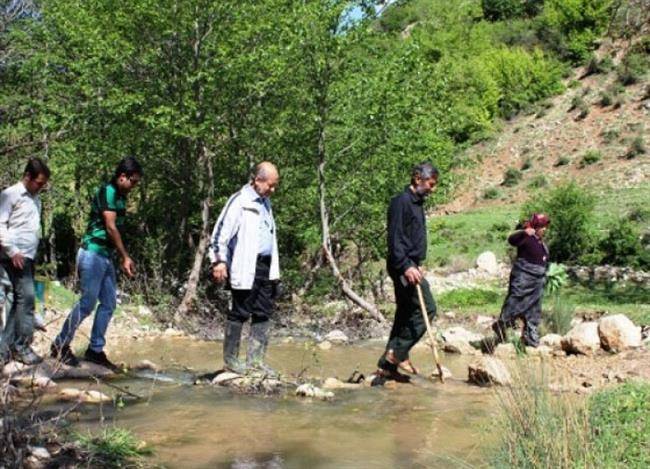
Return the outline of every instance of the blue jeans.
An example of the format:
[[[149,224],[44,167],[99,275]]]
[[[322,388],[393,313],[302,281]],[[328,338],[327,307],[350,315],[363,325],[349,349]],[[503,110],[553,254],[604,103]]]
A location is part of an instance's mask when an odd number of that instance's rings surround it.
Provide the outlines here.
[[[28,258],[24,258],[24,265],[23,269],[16,269],[12,264],[10,260],[3,260],[2,265],[11,282],[13,290],[13,303],[8,312],[6,323],[0,339],[0,352],[4,354],[8,350],[20,351],[30,346],[33,338],[34,324],[34,282],[33,278],[34,266],[34,261]]]
[[[104,349],[106,332],[116,306],[116,275],[115,268],[111,259],[97,253],[80,248],[78,252],[77,263],[81,292],[80,300],[71,311],[54,343],[57,348],[71,344],[77,329],[81,323],[93,310],[98,300],[99,303],[96,310],[89,347],[92,351],[100,352]]]

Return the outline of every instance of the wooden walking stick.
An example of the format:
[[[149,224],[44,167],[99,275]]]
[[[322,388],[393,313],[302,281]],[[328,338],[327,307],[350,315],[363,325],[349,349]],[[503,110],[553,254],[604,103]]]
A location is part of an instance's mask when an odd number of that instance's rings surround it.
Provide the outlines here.
[[[419,284],[416,284],[416,287],[420,305],[421,312],[426,325],[426,329],[429,337],[430,345],[432,351],[434,362],[436,366],[439,373],[440,381],[444,384],[444,376],[442,366],[439,358],[435,340],[431,327],[426,308],[421,288]]]

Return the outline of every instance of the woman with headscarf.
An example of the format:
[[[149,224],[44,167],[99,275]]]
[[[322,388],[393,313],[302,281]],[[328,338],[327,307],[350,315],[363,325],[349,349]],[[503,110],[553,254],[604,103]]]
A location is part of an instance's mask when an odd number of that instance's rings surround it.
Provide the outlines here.
[[[523,318],[524,324],[522,339],[525,345],[535,347],[539,346],[539,335],[538,328],[541,321],[541,307],[546,275],[549,263],[549,250],[543,239],[546,230],[550,222],[548,215],[535,213],[529,220],[525,222],[522,230],[516,231],[508,237],[508,242],[517,248],[517,258],[511,270],[508,293],[503,305],[499,319],[494,323],[492,327],[497,336],[497,342],[504,342],[506,338],[506,328],[514,327],[516,318]]]

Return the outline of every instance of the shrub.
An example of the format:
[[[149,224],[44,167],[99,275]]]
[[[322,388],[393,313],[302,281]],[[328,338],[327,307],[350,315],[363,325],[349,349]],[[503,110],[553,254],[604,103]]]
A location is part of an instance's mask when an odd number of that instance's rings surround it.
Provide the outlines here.
[[[545,187],[548,185],[548,181],[544,175],[538,175],[533,178],[529,183],[529,187],[534,188],[540,188]]]
[[[588,150],[582,158],[581,160],[580,167],[585,167],[596,163],[602,159],[602,154],[597,150]]]
[[[518,184],[522,178],[522,174],[521,171],[515,168],[508,168],[504,174],[504,179],[501,185],[508,187],[512,187]]]
[[[648,266],[648,256],[641,241],[641,235],[638,226],[627,218],[622,218],[608,228],[608,236],[602,239],[599,245],[600,250],[604,255],[602,262],[608,264],[622,266],[639,267],[644,268]]]
[[[586,66],[586,70],[585,74],[588,75],[604,73],[608,73],[614,69],[614,64],[611,57],[607,56],[603,57],[603,59],[598,59],[596,55],[592,55]]]
[[[626,159],[632,159],[636,157],[646,153],[646,148],[642,137],[639,136],[634,139],[625,155],[624,155]]]
[[[605,91],[600,93],[600,95],[599,104],[604,107],[609,106],[613,103],[613,97],[609,92]]]
[[[87,435],[78,435],[77,438],[80,446],[90,453],[90,460],[92,467],[137,467],[142,457],[151,454],[151,450],[143,446],[143,443],[138,441],[128,430],[117,428],[105,428],[101,434],[97,436]]]
[[[529,156],[528,158],[526,158],[522,164],[521,169],[523,171],[525,171],[531,168],[532,166],[532,160]]]
[[[565,156],[560,156],[554,165],[556,167],[567,165],[571,162],[570,158]]]
[[[577,94],[573,96],[569,110],[569,112],[570,112],[581,107],[585,104],[583,97]]]
[[[537,195],[533,196],[523,207],[522,219],[527,219],[533,212],[543,212],[548,214],[551,220],[550,228],[547,233],[550,252],[555,262],[572,262],[577,260],[582,253],[591,251],[594,245],[594,232],[593,234],[595,200],[593,195],[573,182],[559,185],[541,196]]]
[[[554,50],[561,56],[577,64],[585,61],[594,47],[598,38],[607,26],[609,20],[611,0],[546,0],[544,4],[544,10],[539,23],[539,33],[548,47]]]
[[[483,192],[482,198],[488,200],[492,200],[500,198],[501,194],[501,192],[498,188],[494,187],[490,187]]]
[[[620,136],[620,130],[616,128],[612,128],[606,130],[601,134],[604,142],[609,144],[610,143]]]
[[[632,51],[625,56],[618,70],[618,80],[622,85],[626,86],[638,83],[641,79],[648,69],[650,59],[644,54],[638,52]]]
[[[543,323],[546,333],[553,333],[563,335],[567,333],[571,327],[571,322],[575,314],[576,305],[570,300],[559,295],[552,295],[550,300],[551,304],[550,309],[544,313]]]
[[[630,221],[642,223],[645,222],[650,221],[650,208],[643,206],[637,206],[630,211],[627,217]]]

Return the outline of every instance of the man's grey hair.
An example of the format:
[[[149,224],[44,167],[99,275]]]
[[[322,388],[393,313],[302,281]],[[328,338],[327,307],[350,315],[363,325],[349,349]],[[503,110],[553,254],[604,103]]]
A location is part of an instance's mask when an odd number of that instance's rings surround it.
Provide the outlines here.
[[[438,178],[439,172],[437,168],[431,163],[426,161],[417,164],[413,166],[411,173],[411,183],[415,183],[416,178],[423,179],[428,179],[433,177]]]

